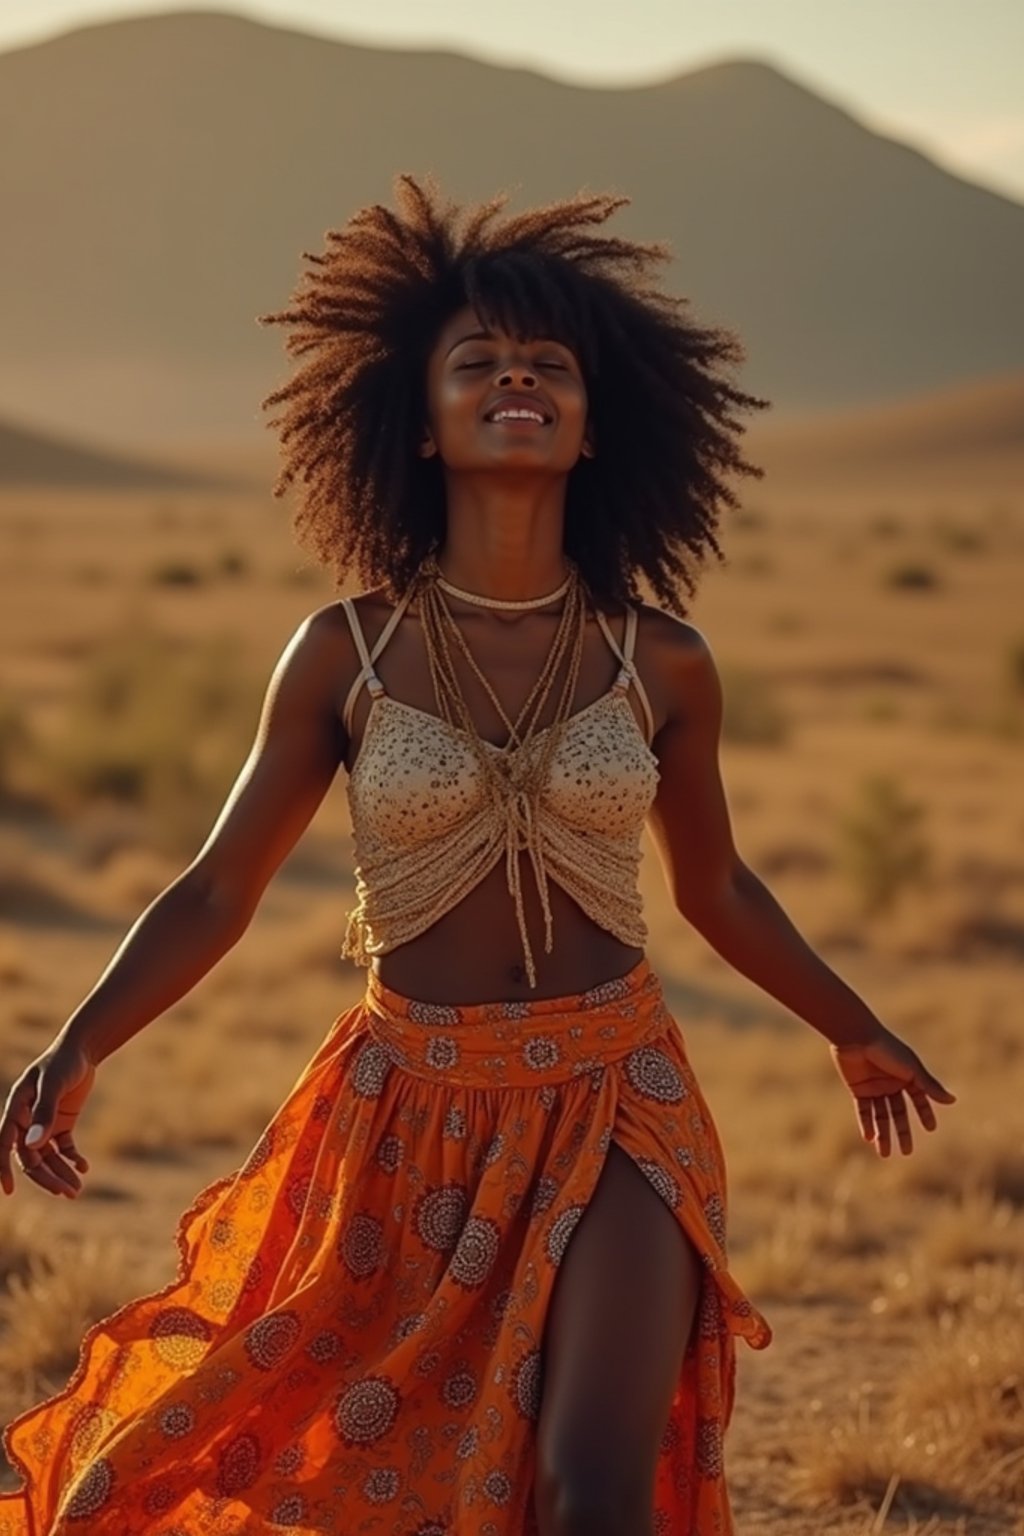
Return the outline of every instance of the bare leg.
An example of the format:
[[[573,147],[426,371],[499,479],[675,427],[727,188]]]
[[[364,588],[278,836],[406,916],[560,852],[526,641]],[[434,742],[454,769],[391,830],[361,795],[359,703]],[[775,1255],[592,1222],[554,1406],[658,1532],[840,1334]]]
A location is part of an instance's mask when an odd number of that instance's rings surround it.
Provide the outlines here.
[[[653,1496],[657,1454],[693,1324],[705,1266],[666,1204],[628,1154],[613,1141],[591,1202],[570,1239],[555,1284],[544,1335],[542,1400],[538,1429],[535,1505],[541,1536],[652,1536]]]

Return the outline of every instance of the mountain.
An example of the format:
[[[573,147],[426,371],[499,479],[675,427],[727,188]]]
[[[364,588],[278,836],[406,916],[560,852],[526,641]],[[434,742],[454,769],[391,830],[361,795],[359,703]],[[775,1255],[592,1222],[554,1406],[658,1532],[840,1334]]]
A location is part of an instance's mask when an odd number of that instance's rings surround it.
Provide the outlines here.
[[[605,229],[673,246],[662,281],[691,299],[696,318],[737,330],[748,352],[739,383],[788,412],[871,405],[1018,369],[1024,356],[1024,308],[1019,301],[1019,273],[1024,270],[1024,207],[940,168],[917,151],[878,134],[788,75],[757,59],[728,60],[648,87],[586,88],[441,52],[360,48],[217,13],[179,13],[95,25],[0,55],[0,203],[6,214],[0,261],[4,346],[0,364],[0,412],[130,443],[189,437],[254,436],[262,430],[259,400],[287,371],[281,330],[259,328],[255,315],[284,305],[303,265],[301,256],[366,202],[390,202],[395,173],[434,170],[453,197],[473,201],[508,187],[512,210],[586,189],[626,193],[633,200]]]
[[[52,486],[105,489],[172,489],[224,488],[237,483],[230,476],[150,463],[96,450],[0,421],[0,488],[15,486]]]

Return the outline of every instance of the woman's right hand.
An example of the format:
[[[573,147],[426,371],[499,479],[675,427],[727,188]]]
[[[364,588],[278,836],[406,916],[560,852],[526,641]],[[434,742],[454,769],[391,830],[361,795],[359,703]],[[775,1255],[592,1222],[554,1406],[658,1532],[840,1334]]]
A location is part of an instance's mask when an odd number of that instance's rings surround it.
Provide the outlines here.
[[[906,1042],[879,1023],[870,1039],[858,1044],[830,1046],[833,1062],[853,1096],[864,1140],[874,1142],[878,1156],[889,1157],[892,1147],[891,1125],[895,1126],[901,1154],[910,1154],[913,1147],[911,1126],[904,1094],[912,1101],[921,1122],[927,1130],[936,1130],[937,1120],[930,1100],[945,1104],[954,1104],[957,1098],[925,1066],[918,1055]]]
[[[0,1184],[7,1195],[13,1194],[12,1153],[17,1148],[17,1163],[28,1178],[50,1193],[75,1199],[83,1186],[78,1171],[88,1171],[88,1161],[76,1148],[73,1131],[77,1117],[92,1087],[97,1066],[81,1048],[60,1037],[26,1068],[9,1092],[0,1124]],[[40,1123],[45,1134],[31,1146],[25,1142],[29,1126]]]

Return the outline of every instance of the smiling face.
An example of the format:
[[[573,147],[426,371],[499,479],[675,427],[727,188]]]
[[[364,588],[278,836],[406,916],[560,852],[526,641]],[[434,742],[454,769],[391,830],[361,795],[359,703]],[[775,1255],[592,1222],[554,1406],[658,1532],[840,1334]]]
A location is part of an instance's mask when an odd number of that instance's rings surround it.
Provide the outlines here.
[[[587,428],[587,393],[580,362],[571,347],[543,336],[520,341],[494,325],[483,324],[471,306],[465,306],[450,317],[440,331],[428,361],[426,383],[427,420],[420,451],[426,458],[438,453],[448,471],[519,470],[567,474],[582,454],[592,456],[592,437]]]

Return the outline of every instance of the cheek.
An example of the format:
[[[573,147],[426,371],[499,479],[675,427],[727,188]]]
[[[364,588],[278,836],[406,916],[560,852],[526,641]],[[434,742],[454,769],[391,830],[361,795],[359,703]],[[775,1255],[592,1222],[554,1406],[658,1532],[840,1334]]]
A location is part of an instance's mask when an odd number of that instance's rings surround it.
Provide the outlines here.
[[[555,392],[560,395],[563,402],[563,409],[585,417],[588,407],[588,399],[586,387],[581,381],[571,380],[566,383],[560,391]]]
[[[471,380],[449,379],[440,383],[433,397],[434,418],[439,426],[443,427],[446,422],[450,423],[461,422],[468,418],[475,418],[478,406],[478,391],[474,389]]]

